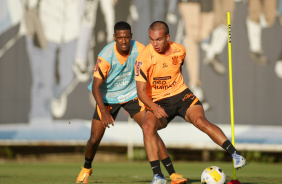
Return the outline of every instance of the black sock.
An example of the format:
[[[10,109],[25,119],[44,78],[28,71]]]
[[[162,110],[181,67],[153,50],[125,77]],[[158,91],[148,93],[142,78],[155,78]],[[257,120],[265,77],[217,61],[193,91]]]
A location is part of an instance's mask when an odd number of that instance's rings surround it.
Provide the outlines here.
[[[162,177],[163,176],[161,171],[160,162],[159,160],[154,160],[156,161],[151,161],[150,163],[152,170],[155,176],[156,173],[157,174]]]
[[[228,153],[232,155],[236,150],[237,155],[238,154],[240,154],[235,148],[229,140],[227,140],[222,144],[222,148],[228,152]]]
[[[92,167],[92,163],[93,159],[89,159],[85,157],[85,159],[84,168],[89,169]]]
[[[170,175],[174,173],[175,173],[175,171],[171,160],[170,157],[168,157],[166,158],[162,160],[161,160],[164,166],[169,174]]]

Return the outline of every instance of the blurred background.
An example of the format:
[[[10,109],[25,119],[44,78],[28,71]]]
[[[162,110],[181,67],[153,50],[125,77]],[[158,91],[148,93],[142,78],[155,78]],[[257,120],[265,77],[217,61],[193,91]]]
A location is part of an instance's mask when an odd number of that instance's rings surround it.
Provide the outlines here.
[[[133,39],[145,44],[149,44],[148,27],[155,20],[166,21],[170,29],[171,40],[184,45],[187,53],[182,71],[186,83],[189,87],[202,102],[209,121],[220,126],[231,141],[230,99],[229,80],[227,11],[231,14],[232,65],[233,79],[235,134],[236,147],[245,153],[256,152],[250,155],[270,154],[267,158],[281,162],[282,141],[282,0],[86,0],[0,0],[0,157],[14,159],[23,155],[56,153],[57,154],[82,153],[90,132],[91,121],[95,105],[95,101],[87,87],[91,81],[97,56],[105,45],[113,41],[113,25],[119,21],[127,21],[132,27]],[[171,152],[175,155],[175,159],[201,159],[210,160],[216,157],[224,158],[219,147],[212,142],[207,136],[180,118],[176,118],[160,133]],[[107,130],[101,145],[101,151],[127,154],[129,159],[145,156],[141,129],[130,119],[125,111],[121,110],[116,120],[115,126]],[[213,151],[221,152],[215,156]]]

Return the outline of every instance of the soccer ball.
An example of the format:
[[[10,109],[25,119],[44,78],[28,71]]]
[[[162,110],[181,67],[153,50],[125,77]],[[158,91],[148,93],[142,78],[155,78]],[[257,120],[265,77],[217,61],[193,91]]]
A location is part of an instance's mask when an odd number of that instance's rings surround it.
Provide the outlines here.
[[[211,166],[207,167],[202,173],[201,178],[201,183],[204,184],[224,184],[226,180],[226,176],[222,169],[216,166]]]

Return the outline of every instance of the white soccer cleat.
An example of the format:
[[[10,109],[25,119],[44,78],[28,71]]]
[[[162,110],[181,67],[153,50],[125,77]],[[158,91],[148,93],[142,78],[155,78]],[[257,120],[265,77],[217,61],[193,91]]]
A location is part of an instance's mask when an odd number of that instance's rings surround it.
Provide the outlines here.
[[[155,174],[151,183],[152,184],[166,184],[167,182],[165,178],[163,177],[165,176],[160,176],[157,174]]]
[[[236,170],[241,168],[247,165],[246,160],[243,156],[240,155],[235,152],[233,153],[235,154],[232,154],[234,165],[234,167]]]

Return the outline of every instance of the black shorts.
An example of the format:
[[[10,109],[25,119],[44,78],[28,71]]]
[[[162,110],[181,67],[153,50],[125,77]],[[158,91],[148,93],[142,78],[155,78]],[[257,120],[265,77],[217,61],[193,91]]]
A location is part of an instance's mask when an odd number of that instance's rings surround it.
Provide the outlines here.
[[[132,100],[124,103],[118,104],[104,104],[114,119],[116,119],[116,118],[121,107],[122,107],[129,113],[130,117],[134,116],[136,114],[141,111],[141,106],[139,104],[138,98],[136,98]],[[96,103],[96,108],[93,117],[93,119],[100,120],[100,115],[101,115],[99,107],[98,107]]]
[[[188,89],[186,89],[180,93],[174,96],[163,99],[159,101],[154,102],[159,105],[164,109],[168,116],[166,119],[167,119],[168,123],[174,119],[176,115],[177,116],[181,116],[184,120],[185,118],[186,112],[188,108],[193,106],[194,105],[202,105],[201,103],[195,95],[187,88]]]

